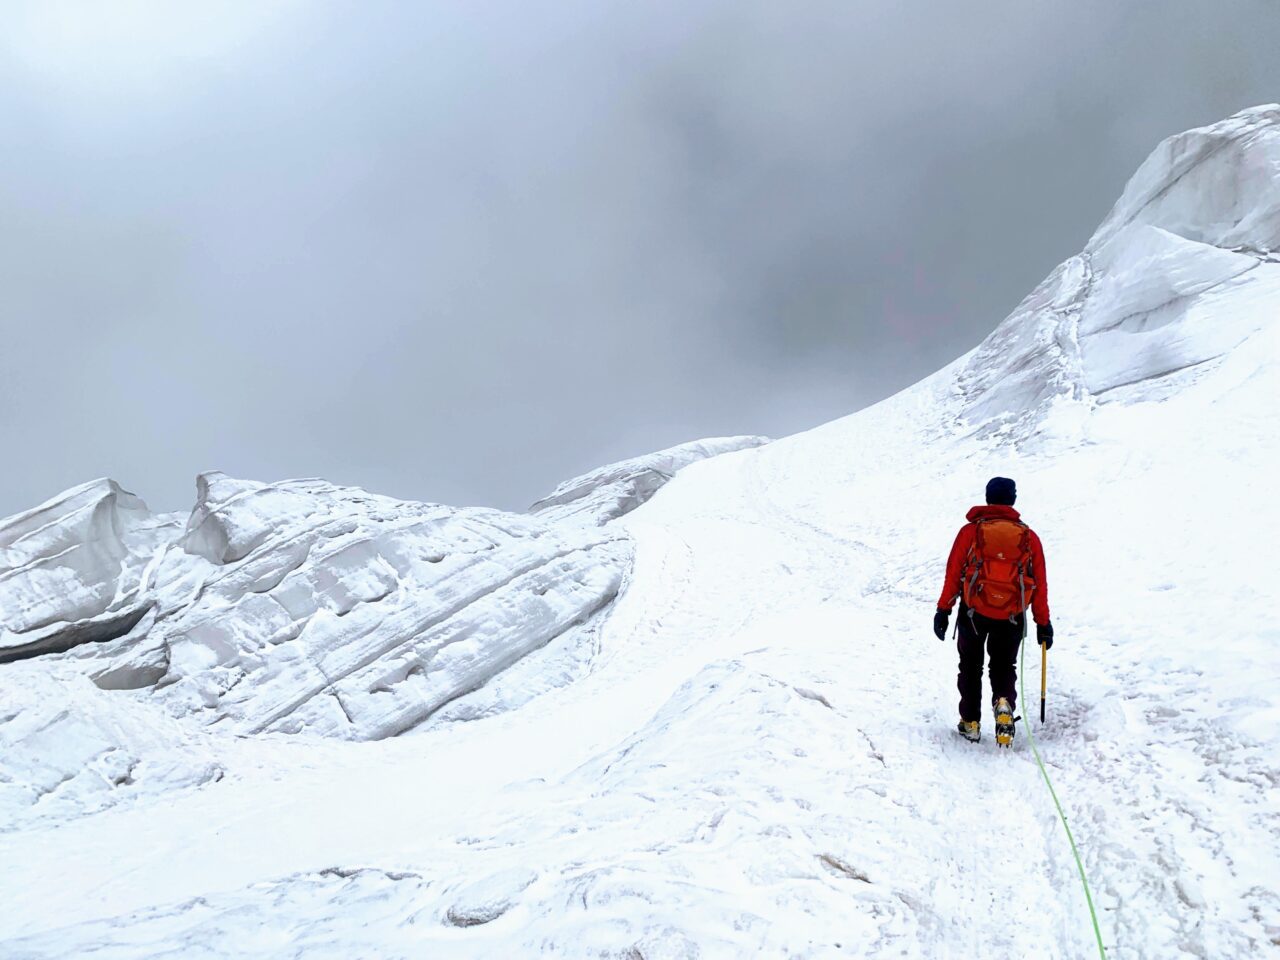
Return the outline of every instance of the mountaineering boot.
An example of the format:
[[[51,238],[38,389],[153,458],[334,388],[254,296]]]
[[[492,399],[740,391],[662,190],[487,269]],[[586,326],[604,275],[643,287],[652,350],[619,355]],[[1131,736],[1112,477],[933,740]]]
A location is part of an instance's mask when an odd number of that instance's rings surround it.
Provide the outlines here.
[[[958,724],[957,729],[960,735],[971,742],[978,742],[980,739],[980,721],[969,721],[961,720]]]
[[[998,746],[1011,747],[1015,732],[1014,719],[1011,707],[1007,698],[1001,697],[994,703],[996,740]]]

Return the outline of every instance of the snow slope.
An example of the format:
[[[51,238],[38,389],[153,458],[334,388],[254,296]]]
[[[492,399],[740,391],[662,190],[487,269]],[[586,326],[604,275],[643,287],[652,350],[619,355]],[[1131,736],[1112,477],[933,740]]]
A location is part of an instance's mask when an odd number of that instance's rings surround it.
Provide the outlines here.
[[[544,519],[604,524],[634,510],[646,502],[680,470],[698,461],[726,453],[763,445],[770,441],[762,436],[705,439],[682,444],[657,452],[608,465],[562,483],[551,494],[532,505],[530,512]]]
[[[16,808],[1,848],[0,923],[3,956],[355,957],[1084,957],[1097,954],[1074,861],[1023,737],[1008,754],[954,737],[954,650],[928,631],[947,547],[989,475],[1015,476],[1024,515],[1046,541],[1057,641],[1049,659],[1049,718],[1036,734],[1081,848],[1111,958],[1280,957],[1280,694],[1280,636],[1266,583],[1280,561],[1280,516],[1265,490],[1280,460],[1273,421],[1280,406],[1280,107],[1269,106],[1169,139],[1142,167],[1084,252],[1063,264],[969,355],[890,400],[813,431],[690,464],[641,507],[603,526],[549,521],[550,536],[621,537],[635,557],[570,678],[545,646],[494,677],[484,707],[452,716],[445,709],[411,735],[368,742],[266,731],[221,706],[226,691],[201,708],[161,689],[103,690],[88,683],[82,649],[0,666],[0,688],[48,690],[30,697],[52,713],[115,717],[107,748],[49,718],[41,743],[9,729],[29,712],[0,711],[0,735],[29,751],[4,767],[8,791],[43,757],[138,757],[134,781],[82,771]],[[244,592],[216,604],[223,636],[254,623]],[[261,528],[290,527],[292,507],[263,502]],[[297,494],[340,514],[347,494],[314,489]],[[263,673],[240,668],[233,685],[252,701]],[[501,682],[522,672],[541,696]]]

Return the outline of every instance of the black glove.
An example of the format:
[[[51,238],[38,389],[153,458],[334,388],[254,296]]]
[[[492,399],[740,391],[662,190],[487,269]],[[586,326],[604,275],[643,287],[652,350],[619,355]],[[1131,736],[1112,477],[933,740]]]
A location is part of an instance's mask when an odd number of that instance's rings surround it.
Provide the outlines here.
[[[1037,640],[1046,650],[1052,649],[1053,641],[1053,637],[1054,631],[1051,623],[1037,624],[1036,628]]]
[[[933,624],[933,631],[939,640],[945,640],[945,636],[948,626],[950,611],[941,609],[936,611]]]

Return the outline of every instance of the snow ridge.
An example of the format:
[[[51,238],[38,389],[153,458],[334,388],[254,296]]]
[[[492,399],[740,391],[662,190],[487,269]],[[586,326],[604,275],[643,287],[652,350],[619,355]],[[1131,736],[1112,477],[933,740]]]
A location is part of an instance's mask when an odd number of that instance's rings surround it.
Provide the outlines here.
[[[628,513],[645,503],[681,469],[707,458],[757,447],[770,441],[757,435],[706,439],[685,443],[653,453],[607,465],[562,483],[548,496],[532,505],[530,513],[552,521],[569,521],[592,524],[604,524]]]
[[[1142,165],[1082,253],[1065,261],[1002,322],[955,373],[957,390],[964,398],[963,420],[984,433],[1010,432],[1025,443],[1041,432],[1051,409],[1064,403],[1090,404],[1130,396],[1156,397],[1176,390],[1270,323],[1272,300],[1280,283],[1280,202],[1275,185],[1280,176],[1280,106],[1273,104],[1249,109],[1218,123],[1167,138]],[[1248,297],[1234,296],[1245,282],[1253,285]],[[1233,311],[1221,310],[1221,301],[1233,297]]]

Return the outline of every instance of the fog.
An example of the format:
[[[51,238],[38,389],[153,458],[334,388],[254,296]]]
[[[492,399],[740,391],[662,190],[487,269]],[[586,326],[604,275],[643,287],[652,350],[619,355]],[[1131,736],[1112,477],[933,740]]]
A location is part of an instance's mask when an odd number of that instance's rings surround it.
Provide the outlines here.
[[[738,433],[789,434],[854,411],[916,381],[974,346],[1054,265],[1080,248],[1146,154],[1165,136],[1280,96],[1280,11],[1273,2],[1054,3],[674,2],[620,4],[562,1],[498,3],[6,3],[0,19],[0,516],[28,507],[72,484],[109,474],[159,509],[189,508],[197,471],[212,469],[261,480],[315,475],[411,499],[522,508],[565,478],[602,463],[697,437]]]

